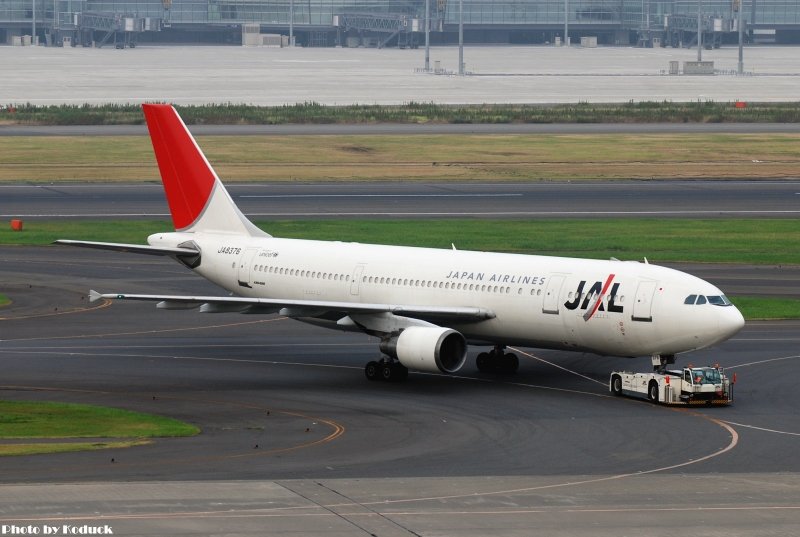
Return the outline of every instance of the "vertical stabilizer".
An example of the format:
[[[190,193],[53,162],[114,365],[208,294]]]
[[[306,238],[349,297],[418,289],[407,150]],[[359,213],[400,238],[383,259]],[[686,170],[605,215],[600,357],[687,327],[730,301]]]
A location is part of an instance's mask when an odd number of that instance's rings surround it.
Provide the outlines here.
[[[144,104],[143,109],[176,232],[213,232],[265,236],[269,236],[252,224],[241,212],[233,201],[175,109],[168,104]]]

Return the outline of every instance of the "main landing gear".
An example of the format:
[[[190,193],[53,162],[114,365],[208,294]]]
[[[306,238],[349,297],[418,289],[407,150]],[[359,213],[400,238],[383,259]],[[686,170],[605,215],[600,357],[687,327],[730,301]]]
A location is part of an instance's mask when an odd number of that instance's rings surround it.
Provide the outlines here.
[[[519,359],[514,353],[504,353],[505,346],[496,345],[493,350],[487,353],[482,351],[477,357],[476,364],[480,372],[489,373],[496,373],[513,374],[518,370],[519,364]]]
[[[385,359],[379,362],[377,361],[371,361],[366,364],[365,369],[365,375],[367,379],[372,381],[381,380],[389,382],[394,382],[406,380],[408,376],[408,369],[398,362],[392,361]]]

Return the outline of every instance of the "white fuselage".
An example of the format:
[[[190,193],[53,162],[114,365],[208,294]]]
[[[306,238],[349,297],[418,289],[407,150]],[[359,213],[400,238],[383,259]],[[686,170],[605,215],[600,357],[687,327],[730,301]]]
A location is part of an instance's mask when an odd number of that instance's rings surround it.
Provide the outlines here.
[[[478,322],[448,324],[470,342],[480,344],[508,344],[558,349],[573,349],[618,356],[669,355],[705,347],[726,339],[743,326],[742,316],[734,306],[684,304],[688,295],[723,296],[718,288],[698,278],[676,270],[643,263],[361,244],[204,233],[164,233],[152,235],[147,241],[153,246],[175,246],[190,240],[200,247],[203,261],[194,270],[206,278],[242,297],[485,308],[493,312],[495,317]],[[330,319],[330,326],[336,327],[336,319]]]

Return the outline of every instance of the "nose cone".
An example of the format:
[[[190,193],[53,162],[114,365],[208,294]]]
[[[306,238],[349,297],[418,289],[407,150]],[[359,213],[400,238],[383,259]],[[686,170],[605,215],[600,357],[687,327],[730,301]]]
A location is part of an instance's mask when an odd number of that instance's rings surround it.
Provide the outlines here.
[[[718,321],[718,327],[720,336],[719,341],[723,341],[728,339],[740,331],[745,325],[745,321],[740,311],[735,306],[719,307],[718,312],[719,316]]]

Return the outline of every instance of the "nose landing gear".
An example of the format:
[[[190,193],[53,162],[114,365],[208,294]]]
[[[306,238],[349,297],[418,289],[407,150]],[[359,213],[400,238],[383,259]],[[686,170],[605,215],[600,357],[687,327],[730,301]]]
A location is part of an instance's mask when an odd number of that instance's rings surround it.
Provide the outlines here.
[[[662,354],[655,354],[651,356],[651,363],[652,363],[654,372],[662,374],[665,372],[667,366],[675,363],[675,355]]]

